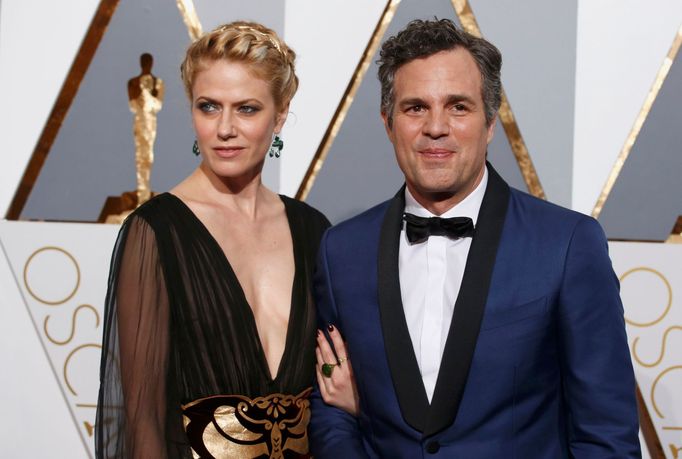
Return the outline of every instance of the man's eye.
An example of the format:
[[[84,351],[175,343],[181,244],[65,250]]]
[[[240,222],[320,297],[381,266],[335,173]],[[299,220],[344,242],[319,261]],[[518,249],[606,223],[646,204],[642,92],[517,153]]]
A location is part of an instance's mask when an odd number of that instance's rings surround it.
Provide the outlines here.
[[[211,113],[215,112],[219,110],[219,108],[217,105],[210,102],[202,102],[198,104],[198,106],[199,110],[205,113]]]
[[[453,109],[458,112],[464,111],[468,110],[467,109],[466,105],[459,103],[453,105]]]
[[[408,112],[412,112],[416,113],[423,112],[425,109],[426,108],[422,105],[415,105],[408,108]]]

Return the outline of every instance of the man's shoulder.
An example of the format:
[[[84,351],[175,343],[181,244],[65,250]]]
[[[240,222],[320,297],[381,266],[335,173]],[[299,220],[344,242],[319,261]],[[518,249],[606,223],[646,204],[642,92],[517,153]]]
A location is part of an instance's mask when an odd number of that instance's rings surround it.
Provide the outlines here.
[[[372,234],[373,231],[379,232],[381,227],[387,210],[391,202],[391,198],[374,206],[357,215],[337,223],[328,230],[328,238],[334,239],[339,238],[363,236]]]
[[[526,192],[510,187],[511,194],[510,199],[510,205],[514,206],[516,211],[525,213],[530,216],[542,219],[557,220],[578,222],[581,220],[594,220],[592,217],[540,198],[533,196]]]
[[[344,220],[333,226],[337,230],[342,231],[368,225],[381,225],[381,223],[388,207],[390,205],[391,199],[390,199],[373,206],[359,214],[345,220]]]
[[[578,229],[592,234],[600,239],[605,238],[603,230],[597,220],[590,216],[536,197],[514,188],[510,188],[510,206],[508,212],[508,219],[510,215],[531,234],[535,231],[542,233],[544,237],[551,237],[559,239],[571,238]],[[531,226],[534,231],[530,230]]]

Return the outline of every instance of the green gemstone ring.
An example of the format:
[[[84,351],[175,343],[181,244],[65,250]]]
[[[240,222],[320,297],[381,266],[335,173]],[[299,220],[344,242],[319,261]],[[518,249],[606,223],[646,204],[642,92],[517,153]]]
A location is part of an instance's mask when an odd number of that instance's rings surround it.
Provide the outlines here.
[[[324,363],[321,368],[322,373],[325,377],[329,378],[333,375],[332,374],[334,368],[337,364]]]

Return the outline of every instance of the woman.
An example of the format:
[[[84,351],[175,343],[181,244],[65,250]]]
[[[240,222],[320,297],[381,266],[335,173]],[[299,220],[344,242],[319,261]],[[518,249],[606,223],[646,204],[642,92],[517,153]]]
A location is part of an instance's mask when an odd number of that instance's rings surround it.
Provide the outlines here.
[[[298,83],[294,70],[294,54],[273,31],[256,23],[236,22],[215,29],[190,45],[180,71],[190,100],[196,139],[194,151],[202,156],[201,166],[169,193],[160,194],[136,210],[124,223],[114,250],[106,306],[100,393],[96,423],[96,457],[284,457],[307,457],[308,396],[314,376],[316,324],[309,284],[321,235],[329,224],[324,216],[307,205],[273,193],[260,183],[266,154],[279,156],[279,135]]]

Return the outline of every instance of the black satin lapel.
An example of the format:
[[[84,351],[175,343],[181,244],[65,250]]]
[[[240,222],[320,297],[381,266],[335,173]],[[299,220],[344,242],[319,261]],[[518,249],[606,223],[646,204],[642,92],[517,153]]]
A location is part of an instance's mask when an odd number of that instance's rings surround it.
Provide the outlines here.
[[[385,349],[393,382],[403,417],[409,425],[419,431],[423,431],[429,406],[427,397],[409,333],[402,305],[398,266],[399,240],[402,224],[402,215],[404,211],[404,186],[390,203],[381,228],[377,265],[377,284],[380,313]]]
[[[452,425],[455,419],[466,383],[478,336],[499,244],[509,202],[509,187],[488,163],[488,183],[477,221],[475,233],[468,256],[461,287],[456,303],[429,412],[427,424],[423,432],[425,436],[432,435]]]

